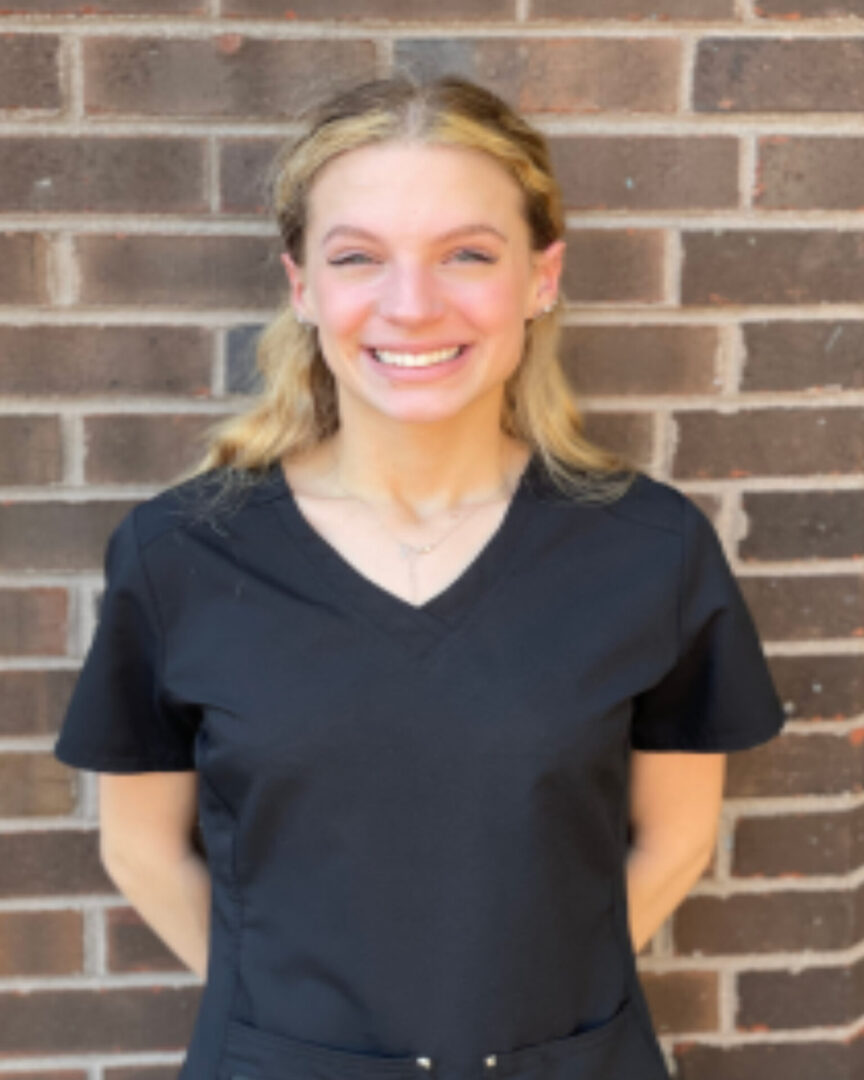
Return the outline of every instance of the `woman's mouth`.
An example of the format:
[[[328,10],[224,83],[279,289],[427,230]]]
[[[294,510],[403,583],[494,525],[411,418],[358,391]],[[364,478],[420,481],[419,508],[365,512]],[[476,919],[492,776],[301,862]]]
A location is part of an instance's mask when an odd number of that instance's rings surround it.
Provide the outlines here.
[[[467,344],[425,352],[404,352],[371,348],[369,350],[373,358],[379,363],[389,366],[414,369],[435,366],[455,360],[462,355],[467,348]]]
[[[362,349],[362,354],[373,372],[380,378],[384,378],[391,383],[400,383],[429,382],[446,378],[462,369],[469,361],[472,354],[472,345],[464,344],[422,352],[404,352],[367,347]]]

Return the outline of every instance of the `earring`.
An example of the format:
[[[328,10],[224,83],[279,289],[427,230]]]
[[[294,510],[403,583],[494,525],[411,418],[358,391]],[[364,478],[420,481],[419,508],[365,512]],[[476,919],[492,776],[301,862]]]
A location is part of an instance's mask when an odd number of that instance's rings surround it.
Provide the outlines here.
[[[557,303],[557,299],[553,299],[552,301],[547,304],[538,311],[534,317],[536,318],[542,315],[549,314],[555,307]]]

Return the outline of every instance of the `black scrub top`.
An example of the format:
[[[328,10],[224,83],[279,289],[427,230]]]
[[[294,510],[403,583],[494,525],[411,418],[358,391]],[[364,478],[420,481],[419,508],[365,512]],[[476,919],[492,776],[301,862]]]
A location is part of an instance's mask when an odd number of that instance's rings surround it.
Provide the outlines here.
[[[461,576],[429,601],[416,607],[373,583],[337,553],[302,515],[278,461],[221,518],[189,517],[189,490],[205,491],[217,470],[163,490],[130,509],[109,538],[98,626],[73,692],[53,753],[69,766],[114,773],[198,770],[200,828],[213,881],[208,972],[181,1080],[669,1080],[637,972],[627,918],[628,750],[722,752],[746,749],[776,736],[785,718],[752,620],[709,518],[679,489],[641,473],[621,500],[601,507],[556,494],[536,454],[525,469],[503,522]]]

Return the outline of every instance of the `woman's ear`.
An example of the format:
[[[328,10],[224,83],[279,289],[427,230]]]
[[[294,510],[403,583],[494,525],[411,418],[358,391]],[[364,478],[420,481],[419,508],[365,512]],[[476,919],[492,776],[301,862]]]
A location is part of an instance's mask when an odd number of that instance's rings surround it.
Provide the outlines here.
[[[311,321],[311,314],[306,308],[306,290],[305,275],[302,267],[287,253],[282,253],[280,257],[289,280],[290,298],[291,305],[296,313],[307,321]]]
[[[566,242],[560,239],[552,242],[547,248],[533,254],[534,268],[534,286],[532,315],[539,309],[543,309],[550,305],[554,305],[558,298],[561,277],[563,270]]]

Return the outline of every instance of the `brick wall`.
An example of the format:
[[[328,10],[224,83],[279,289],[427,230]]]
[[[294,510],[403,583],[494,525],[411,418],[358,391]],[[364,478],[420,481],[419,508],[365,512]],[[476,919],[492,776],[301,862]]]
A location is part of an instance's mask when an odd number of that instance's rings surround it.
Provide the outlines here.
[[[7,0],[0,18],[0,834],[0,1077],[173,1078],[194,1017],[200,987],[108,882],[97,857],[95,776],[66,769],[49,754],[58,721],[94,625],[105,536],[123,512],[196,459],[203,424],[241,405],[250,388],[250,343],[284,288],[275,229],[264,212],[264,165],[311,89],[404,66],[464,72],[507,96],[550,135],[570,214],[566,361],[596,438],[629,450],[652,472],[691,493],[713,516],[759,626],[790,720],[782,738],[731,757],[722,828],[714,863],[638,960],[669,1065],[685,1080],[849,1080],[864,1073],[864,717],[864,217],[864,3],[860,0],[435,0],[221,0]]]

